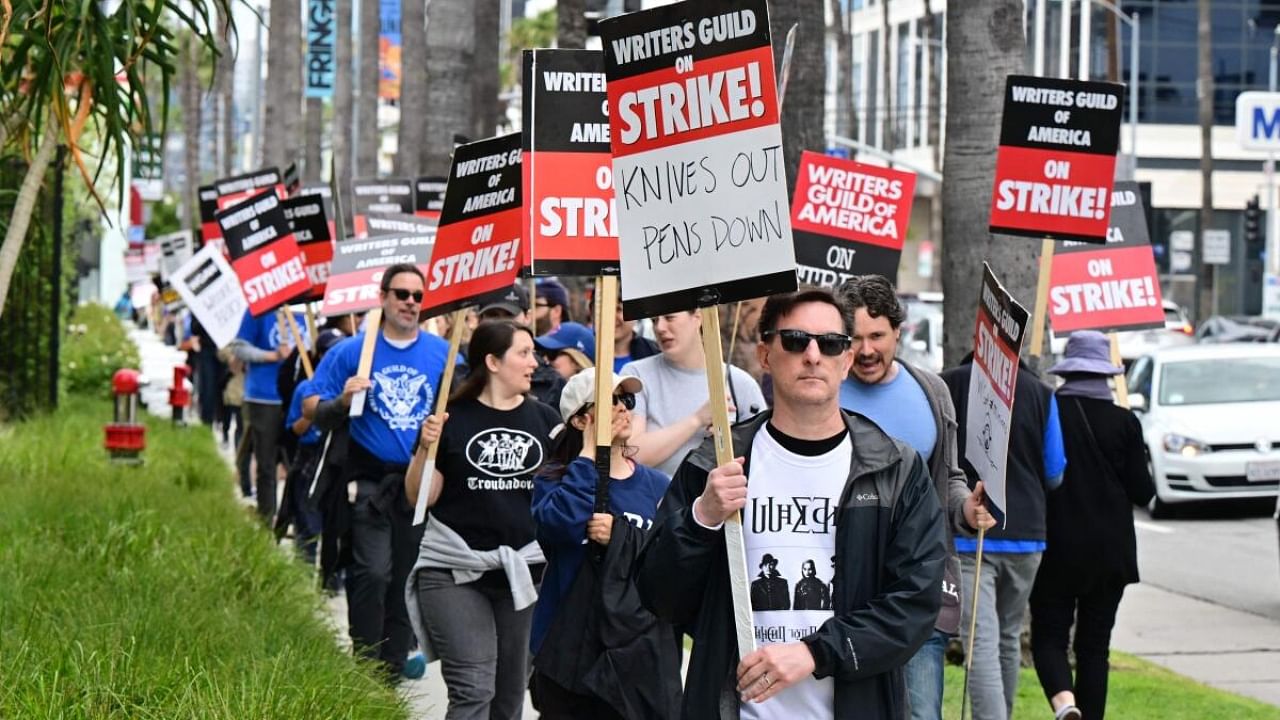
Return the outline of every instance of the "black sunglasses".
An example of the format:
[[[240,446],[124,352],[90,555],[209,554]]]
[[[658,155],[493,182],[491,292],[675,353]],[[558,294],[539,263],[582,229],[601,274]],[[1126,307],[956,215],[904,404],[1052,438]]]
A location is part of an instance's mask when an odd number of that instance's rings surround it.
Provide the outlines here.
[[[849,350],[852,344],[852,339],[847,335],[839,333],[828,333],[816,334],[794,329],[764,331],[761,336],[766,342],[771,341],[774,336],[778,337],[782,348],[786,351],[792,353],[802,353],[807,350],[811,341],[816,341],[821,355],[836,357]]]
[[[389,291],[394,294],[397,300],[402,301],[407,301],[412,297],[413,301],[419,304],[422,302],[424,295],[423,291],[411,291],[407,289],[399,288],[391,288]]]
[[[615,405],[620,404],[629,411],[634,410],[636,403],[636,394],[629,392],[622,392],[614,395],[613,399]],[[575,414],[575,416],[585,412],[594,405],[594,402],[588,402],[581,407]]]

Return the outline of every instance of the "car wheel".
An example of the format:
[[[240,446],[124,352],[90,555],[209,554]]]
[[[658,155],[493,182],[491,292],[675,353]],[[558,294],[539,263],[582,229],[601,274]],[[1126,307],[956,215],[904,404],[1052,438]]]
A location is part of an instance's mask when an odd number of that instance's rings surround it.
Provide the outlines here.
[[[1174,507],[1169,503],[1162,501],[1159,497],[1157,489],[1157,494],[1153,496],[1149,502],[1147,507],[1150,517],[1154,519],[1171,519],[1174,515]]]

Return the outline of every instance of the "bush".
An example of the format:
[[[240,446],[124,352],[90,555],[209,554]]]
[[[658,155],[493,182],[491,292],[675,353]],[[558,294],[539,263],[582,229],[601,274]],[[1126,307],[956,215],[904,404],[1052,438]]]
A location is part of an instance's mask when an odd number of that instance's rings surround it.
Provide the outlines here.
[[[0,613],[0,718],[354,718],[376,720],[404,717],[404,707],[374,673],[339,648],[333,629],[326,622],[313,570],[291,560],[233,498],[232,477],[207,430],[179,428],[149,417],[143,466],[111,465],[100,443],[102,419],[110,415],[105,402],[71,396],[55,412],[0,430]]]
[[[106,307],[96,304],[85,304],[77,307],[73,313],[60,354],[62,389],[66,396],[110,397],[111,377],[119,369],[128,367],[139,369],[140,360],[137,348],[129,338],[124,324]]]

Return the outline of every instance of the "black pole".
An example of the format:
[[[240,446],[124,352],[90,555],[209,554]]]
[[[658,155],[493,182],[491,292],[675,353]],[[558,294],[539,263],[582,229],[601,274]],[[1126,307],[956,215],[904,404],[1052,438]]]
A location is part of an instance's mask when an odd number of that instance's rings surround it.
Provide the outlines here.
[[[51,409],[56,409],[58,404],[58,390],[60,357],[61,312],[62,248],[63,203],[63,171],[66,148],[62,145],[57,145],[54,167],[54,210],[52,234],[53,250],[51,280],[50,315],[50,354],[48,370],[49,374],[49,404]]]

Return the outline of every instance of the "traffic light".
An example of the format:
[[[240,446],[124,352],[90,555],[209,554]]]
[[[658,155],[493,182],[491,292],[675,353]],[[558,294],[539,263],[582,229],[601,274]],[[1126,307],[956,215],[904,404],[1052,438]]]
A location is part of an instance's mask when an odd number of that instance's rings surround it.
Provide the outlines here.
[[[1247,200],[1244,215],[1244,230],[1245,258],[1251,259],[1260,257],[1265,245],[1265,234],[1262,224],[1263,215],[1258,194]]]

